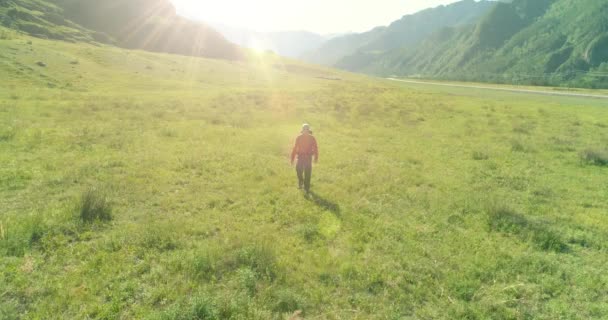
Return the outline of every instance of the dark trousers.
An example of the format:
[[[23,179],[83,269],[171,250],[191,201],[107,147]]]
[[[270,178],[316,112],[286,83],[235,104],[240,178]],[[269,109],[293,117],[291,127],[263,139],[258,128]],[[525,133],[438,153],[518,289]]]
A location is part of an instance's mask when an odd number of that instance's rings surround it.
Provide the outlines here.
[[[299,187],[301,188],[303,187],[306,191],[310,190],[312,170],[312,156],[303,155],[303,156],[298,155],[298,159],[296,167],[297,176],[298,176]]]

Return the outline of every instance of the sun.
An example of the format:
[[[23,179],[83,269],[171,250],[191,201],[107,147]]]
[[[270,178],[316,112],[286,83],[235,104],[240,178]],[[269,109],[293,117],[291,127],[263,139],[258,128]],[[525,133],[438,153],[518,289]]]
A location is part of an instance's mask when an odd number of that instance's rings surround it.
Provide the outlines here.
[[[257,54],[263,54],[269,52],[267,51],[272,51],[272,47],[270,44],[266,43],[262,40],[261,39],[253,38],[246,46],[252,50]]]

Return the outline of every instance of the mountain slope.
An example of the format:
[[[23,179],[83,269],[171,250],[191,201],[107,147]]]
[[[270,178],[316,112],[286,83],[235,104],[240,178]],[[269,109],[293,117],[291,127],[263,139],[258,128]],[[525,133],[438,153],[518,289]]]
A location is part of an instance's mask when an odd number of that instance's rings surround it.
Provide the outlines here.
[[[331,40],[317,50],[305,56],[308,61],[329,65],[336,65],[344,69],[356,71],[374,61],[374,56],[397,48],[413,46],[417,44],[435,31],[448,26],[459,26],[476,22],[481,16],[494,6],[495,2],[485,1],[464,0],[453,4],[429,9],[411,15],[407,15],[386,27],[379,27],[365,33],[349,35]]]
[[[516,0],[511,3],[500,3],[475,26],[447,29],[437,33],[415,48],[404,48],[390,52],[379,58],[364,71],[379,74],[418,75],[449,79],[558,85],[567,84],[593,87],[608,86],[608,80],[608,2],[601,0],[575,1],[570,0]]]
[[[175,13],[175,9],[169,0],[111,0],[107,1],[85,0],[25,0],[21,1],[3,0],[0,4],[0,18],[4,26],[22,31],[35,36],[62,40],[111,43],[126,48],[214,58],[241,59],[243,54],[240,48],[229,42],[220,34],[206,25],[180,17]]]
[[[106,35],[85,28],[65,18],[63,10],[51,2],[35,0],[12,1],[2,0],[0,3],[0,25],[32,35],[41,38],[70,41],[92,42],[96,41],[110,43],[111,39]]]
[[[337,37],[325,43],[318,49],[304,55],[303,59],[310,62],[325,65],[332,66],[346,56],[355,52],[360,48],[380,37],[386,29],[386,27],[378,27],[362,34],[350,34],[343,36]]]

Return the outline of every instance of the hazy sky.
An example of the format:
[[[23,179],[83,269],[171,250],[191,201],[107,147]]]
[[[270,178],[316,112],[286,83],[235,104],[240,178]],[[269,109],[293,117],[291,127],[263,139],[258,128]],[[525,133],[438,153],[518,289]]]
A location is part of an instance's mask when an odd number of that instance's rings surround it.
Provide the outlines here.
[[[172,0],[178,9],[179,14],[205,21],[224,24],[229,26],[244,27],[258,31],[272,31],[305,30],[320,33],[338,33],[350,31],[361,32],[380,25],[386,25],[404,15],[435,6],[454,2],[458,0],[299,0],[295,1],[291,0]]]

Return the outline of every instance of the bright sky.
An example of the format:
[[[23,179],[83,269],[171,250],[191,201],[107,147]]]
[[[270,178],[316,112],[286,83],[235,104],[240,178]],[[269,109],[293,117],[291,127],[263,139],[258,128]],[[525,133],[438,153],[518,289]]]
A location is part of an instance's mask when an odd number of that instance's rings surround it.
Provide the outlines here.
[[[404,15],[416,12],[423,9],[453,2],[458,0],[296,0],[172,0],[182,15],[204,21],[236,27],[243,27],[257,31],[281,31],[304,30],[323,34],[366,31],[374,27],[388,24]]]

